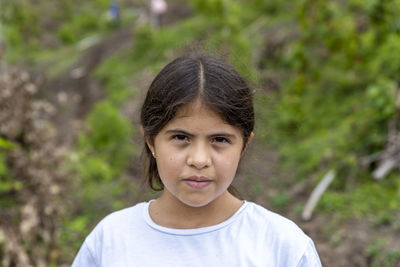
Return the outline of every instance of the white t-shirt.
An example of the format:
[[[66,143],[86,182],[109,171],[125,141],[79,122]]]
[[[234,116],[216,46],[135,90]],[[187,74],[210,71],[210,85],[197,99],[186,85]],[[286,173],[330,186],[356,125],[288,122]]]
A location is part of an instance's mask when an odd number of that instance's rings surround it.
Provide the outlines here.
[[[231,217],[222,223],[207,227],[192,229],[172,229],[158,225],[152,221],[148,210],[149,202],[140,203],[132,207],[115,212],[104,218],[87,237],[73,263],[72,267],[107,266],[141,266],[145,267],[152,266],[156,267],[165,266],[215,267],[250,266],[322,266],[312,240],[306,235],[291,221],[254,203],[245,201],[239,210]]]

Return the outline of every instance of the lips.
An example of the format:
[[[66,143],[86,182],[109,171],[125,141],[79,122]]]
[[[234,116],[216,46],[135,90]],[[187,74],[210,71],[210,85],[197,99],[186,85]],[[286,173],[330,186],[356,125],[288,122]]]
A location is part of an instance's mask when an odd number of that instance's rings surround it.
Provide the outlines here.
[[[212,183],[213,182],[212,179],[206,178],[208,177],[197,176],[193,176],[185,179],[183,179],[183,182],[187,184],[189,186],[196,189],[201,189],[206,187]]]

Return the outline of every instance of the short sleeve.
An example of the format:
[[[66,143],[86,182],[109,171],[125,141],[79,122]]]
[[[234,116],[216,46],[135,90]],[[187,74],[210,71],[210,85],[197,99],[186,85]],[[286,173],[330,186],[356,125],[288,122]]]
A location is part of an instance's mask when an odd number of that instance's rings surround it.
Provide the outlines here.
[[[318,267],[322,266],[317,252],[314,245],[313,241],[310,239],[307,246],[305,251],[298,264],[297,263],[297,267]]]
[[[98,266],[88,246],[86,240],[81,247],[73,262],[71,267],[94,267]]]

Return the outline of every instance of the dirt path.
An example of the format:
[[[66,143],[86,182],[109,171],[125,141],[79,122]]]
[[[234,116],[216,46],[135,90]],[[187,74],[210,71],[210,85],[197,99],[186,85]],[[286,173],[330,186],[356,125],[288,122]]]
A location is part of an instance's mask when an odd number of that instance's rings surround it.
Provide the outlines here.
[[[74,134],[79,131],[82,126],[81,121],[90,110],[94,104],[103,97],[103,91],[100,84],[92,77],[92,73],[98,65],[114,53],[132,45],[133,26],[128,26],[118,30],[98,43],[90,47],[65,71],[53,79],[47,82],[41,89],[41,96],[57,106],[59,111],[53,120],[59,131],[58,142],[68,146],[74,143]]]
[[[102,87],[92,76],[93,72],[102,62],[115,53],[121,50],[131,48],[133,44],[133,32],[136,25],[132,24],[116,30],[115,32],[93,44],[65,71],[53,79],[46,82],[40,89],[40,96],[57,106],[61,112],[58,112],[53,121],[59,130],[58,142],[67,145],[73,144],[75,138],[74,134],[80,131],[82,127],[81,121],[90,110],[94,104],[104,97]],[[173,24],[191,15],[191,11],[187,5],[180,3],[171,3],[167,13],[163,18],[163,25]],[[149,19],[146,10],[138,9],[140,13],[140,23],[148,23]]]

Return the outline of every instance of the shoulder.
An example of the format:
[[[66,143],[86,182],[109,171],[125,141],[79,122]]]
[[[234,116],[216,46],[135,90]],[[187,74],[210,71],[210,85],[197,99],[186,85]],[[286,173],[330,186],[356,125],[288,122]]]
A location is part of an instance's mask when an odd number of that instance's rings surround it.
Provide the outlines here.
[[[143,210],[148,203],[139,203],[134,206],[114,212],[108,215],[100,221],[86,238],[74,261],[73,266],[100,266],[104,258],[107,258],[107,253],[109,253],[111,247],[115,247],[116,250],[123,251],[123,244],[125,243],[120,241],[130,232],[141,230],[140,226],[143,225]]]
[[[313,252],[318,260],[318,257],[313,242],[294,222],[255,203],[248,202],[243,218],[246,222],[247,228],[250,234],[254,231],[254,237],[271,249],[271,256],[277,259],[275,262],[285,266],[293,266],[292,265],[296,266],[299,262],[305,261]]]
[[[92,243],[101,243],[108,240],[113,239],[119,236],[123,236],[125,232],[131,231],[138,228],[137,226],[142,224],[143,220],[143,212],[145,207],[148,203],[142,202],[144,203],[139,203],[134,206],[117,211],[114,212],[108,215],[101,220],[87,237],[85,242]]]
[[[252,222],[260,225],[261,227],[266,228],[272,231],[278,232],[283,234],[286,232],[295,233],[302,238],[307,237],[301,229],[292,221],[253,202],[247,202],[248,207],[246,209],[246,215]]]
[[[105,217],[99,222],[98,226],[102,226],[103,227],[119,225],[128,224],[132,223],[132,221],[143,217],[143,213],[144,209],[148,204],[147,202],[142,202],[130,207],[120,210],[111,213]]]

